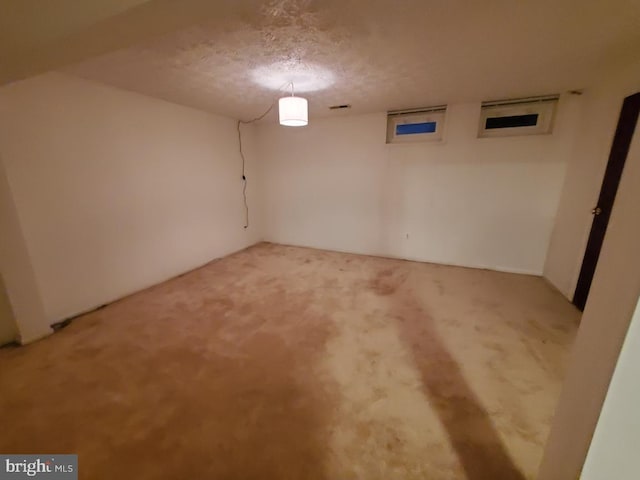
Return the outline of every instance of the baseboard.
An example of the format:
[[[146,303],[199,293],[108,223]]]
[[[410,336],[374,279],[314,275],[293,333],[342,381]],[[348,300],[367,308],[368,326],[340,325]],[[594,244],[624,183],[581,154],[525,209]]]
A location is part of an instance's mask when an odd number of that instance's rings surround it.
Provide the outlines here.
[[[481,264],[468,264],[452,262],[446,262],[410,256],[402,256],[390,254],[372,253],[365,253],[357,251],[343,249],[329,248],[323,248],[315,246],[299,244],[292,244],[269,240],[263,242],[287,246],[307,248],[318,250],[330,251],[340,253],[346,253],[355,255],[368,256],[379,258],[384,258],[409,261],[439,265],[465,268],[485,270],[508,273],[541,277],[543,273],[542,270],[532,270],[498,266],[489,266]]]

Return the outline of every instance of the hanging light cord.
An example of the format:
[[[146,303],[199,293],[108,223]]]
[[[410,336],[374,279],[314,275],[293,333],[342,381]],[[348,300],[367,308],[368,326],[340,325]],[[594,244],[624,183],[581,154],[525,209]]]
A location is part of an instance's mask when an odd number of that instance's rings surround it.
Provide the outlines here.
[[[245,222],[244,227],[246,230],[249,226],[249,209],[246,192],[247,188],[247,180],[245,167],[246,161],[242,145],[242,141],[241,124],[250,124],[260,120],[270,113],[276,103],[274,101],[267,110],[260,116],[247,121],[239,120],[237,122],[237,127],[239,150],[242,162],[242,176],[243,186],[242,191],[245,214]]]
[[[246,192],[247,188],[247,180],[245,167],[246,161],[242,145],[242,141],[241,124],[250,124],[261,120],[269,114],[274,107],[278,99],[276,98],[265,112],[261,115],[250,120],[237,120],[237,127],[239,150],[242,163],[242,175],[243,187],[242,192],[245,211],[245,222],[244,227],[246,230],[249,226],[249,209]],[[289,82],[277,90],[280,92],[291,84],[292,94],[293,96],[293,82]]]

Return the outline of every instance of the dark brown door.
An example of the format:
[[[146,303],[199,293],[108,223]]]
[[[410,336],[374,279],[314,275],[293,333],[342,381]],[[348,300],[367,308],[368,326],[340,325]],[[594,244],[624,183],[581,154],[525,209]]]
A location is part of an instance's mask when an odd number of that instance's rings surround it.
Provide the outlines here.
[[[584,310],[609,220],[631,142],[636,126],[640,109],[640,92],[625,98],[614,137],[597,205],[593,208],[592,213],[594,217],[576,289],[574,295],[573,302],[580,310]]]

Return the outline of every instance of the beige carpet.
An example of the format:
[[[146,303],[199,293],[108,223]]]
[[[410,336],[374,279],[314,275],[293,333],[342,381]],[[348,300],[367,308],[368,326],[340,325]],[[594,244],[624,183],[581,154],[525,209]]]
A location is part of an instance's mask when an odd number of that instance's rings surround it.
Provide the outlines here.
[[[80,479],[392,479],[454,479],[489,480],[534,478],[560,389],[566,358],[577,328],[578,312],[539,278],[266,244],[261,244],[76,319],[69,327],[42,341],[25,347],[0,350],[0,453],[79,453]]]

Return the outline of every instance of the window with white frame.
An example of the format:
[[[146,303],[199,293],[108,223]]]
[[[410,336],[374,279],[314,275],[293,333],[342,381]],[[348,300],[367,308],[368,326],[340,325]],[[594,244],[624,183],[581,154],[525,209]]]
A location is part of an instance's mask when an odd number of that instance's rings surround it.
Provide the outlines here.
[[[551,133],[558,99],[557,95],[551,96],[489,102],[483,102],[481,109],[478,137],[494,137],[543,134]]]
[[[387,118],[387,143],[404,143],[434,141],[440,141],[443,137],[444,125],[444,121],[446,113],[446,106],[440,106],[416,110],[394,111],[388,113]]]

